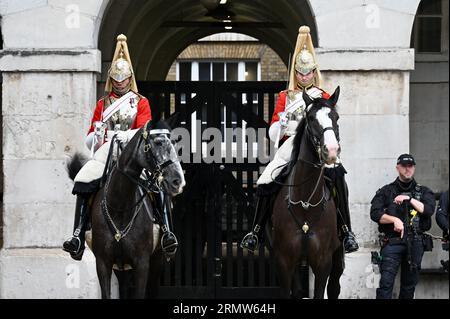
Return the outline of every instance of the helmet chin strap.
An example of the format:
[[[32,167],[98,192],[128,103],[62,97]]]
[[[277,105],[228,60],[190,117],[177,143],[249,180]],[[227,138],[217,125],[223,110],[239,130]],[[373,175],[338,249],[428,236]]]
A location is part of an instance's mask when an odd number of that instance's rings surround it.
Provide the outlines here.
[[[303,83],[303,84],[299,82],[297,83],[297,87],[302,90],[306,90],[310,89],[313,85],[314,83],[314,79],[310,79],[312,80],[307,83]]]
[[[121,96],[129,92],[131,87],[131,80],[129,83],[124,89],[120,90],[113,84],[112,87],[112,89],[115,94],[119,96]]]

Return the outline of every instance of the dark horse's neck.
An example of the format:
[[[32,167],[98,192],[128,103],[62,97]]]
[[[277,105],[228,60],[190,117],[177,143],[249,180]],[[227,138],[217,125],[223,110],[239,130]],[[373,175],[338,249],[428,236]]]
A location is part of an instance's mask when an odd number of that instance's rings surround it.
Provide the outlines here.
[[[308,138],[308,135],[305,128],[301,138],[299,153],[295,169],[294,182],[293,184],[300,186],[294,187],[291,189],[293,195],[291,199],[296,201],[301,200],[305,202],[309,200],[309,203],[313,205],[321,201],[323,194],[324,178],[319,164],[320,162],[319,156]],[[315,207],[311,207],[310,210]]]
[[[118,160],[118,165],[113,168],[108,186],[106,197],[111,216],[126,216],[133,213],[130,209],[135,205],[135,196],[138,185],[132,180],[138,180],[143,169],[137,162],[137,153],[139,149],[140,133],[139,130],[129,143],[123,151]]]

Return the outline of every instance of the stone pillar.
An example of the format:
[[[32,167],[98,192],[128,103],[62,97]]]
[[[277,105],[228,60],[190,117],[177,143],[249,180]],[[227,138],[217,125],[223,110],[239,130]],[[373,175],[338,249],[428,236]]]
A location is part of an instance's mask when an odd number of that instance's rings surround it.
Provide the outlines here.
[[[26,1],[0,1],[4,46],[0,54],[0,70],[3,76],[2,91],[4,199],[3,206],[3,246],[0,252],[0,298],[67,298],[98,297],[99,293],[93,255],[87,251],[82,262],[75,262],[61,249],[62,243],[72,232],[75,197],[71,193],[72,185],[65,168],[66,156],[77,150],[85,150],[84,139],[96,100],[96,78],[101,69],[101,53],[96,49],[96,37],[99,21],[98,16],[107,1]]]

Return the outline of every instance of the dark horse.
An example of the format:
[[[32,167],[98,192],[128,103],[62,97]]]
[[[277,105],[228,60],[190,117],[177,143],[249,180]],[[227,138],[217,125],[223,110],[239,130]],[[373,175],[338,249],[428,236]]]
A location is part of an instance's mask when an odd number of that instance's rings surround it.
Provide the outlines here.
[[[133,298],[143,298],[150,295],[154,296],[156,292],[149,289],[157,289],[164,256],[160,246],[161,232],[155,221],[154,197],[163,193],[174,197],[181,192],[185,184],[183,172],[174,147],[169,137],[170,127],[163,121],[154,119],[139,130],[125,147],[110,171],[104,186],[98,191],[93,200],[91,208],[92,240],[92,250],[96,258],[97,275],[100,283],[102,298],[111,298],[111,277],[113,268],[121,270],[132,269],[132,275],[124,275],[129,271],[122,271],[116,272],[119,282],[120,297],[128,297],[129,285],[133,286]],[[147,183],[140,178],[144,169],[149,173]],[[149,187],[159,189],[159,193],[150,191]],[[166,195],[163,205],[170,201]],[[132,278],[133,282],[129,283],[127,279]]]
[[[281,296],[287,298],[298,288],[293,277],[297,265],[309,263],[315,276],[314,293],[314,298],[323,298],[326,284],[328,279],[327,295],[329,299],[338,298],[340,291],[339,279],[343,272],[344,266],[344,252],[342,244],[338,237],[336,219],[336,207],[325,184],[324,173],[325,166],[335,164],[339,154],[338,115],[335,108],[339,95],[339,86],[329,100],[321,98],[312,100],[307,94],[303,92],[303,98],[306,104],[306,110],[302,119],[297,128],[291,160],[292,169],[289,175],[287,184],[283,186],[274,201],[272,220],[273,226],[273,250],[277,263],[280,280]]]

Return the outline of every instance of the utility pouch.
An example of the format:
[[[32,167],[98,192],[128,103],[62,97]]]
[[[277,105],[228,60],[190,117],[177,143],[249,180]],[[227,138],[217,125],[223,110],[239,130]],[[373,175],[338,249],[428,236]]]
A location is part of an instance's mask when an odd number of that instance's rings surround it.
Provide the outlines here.
[[[424,250],[425,251],[432,251],[433,247],[433,240],[431,236],[426,234],[424,234],[422,235],[422,239]]]

